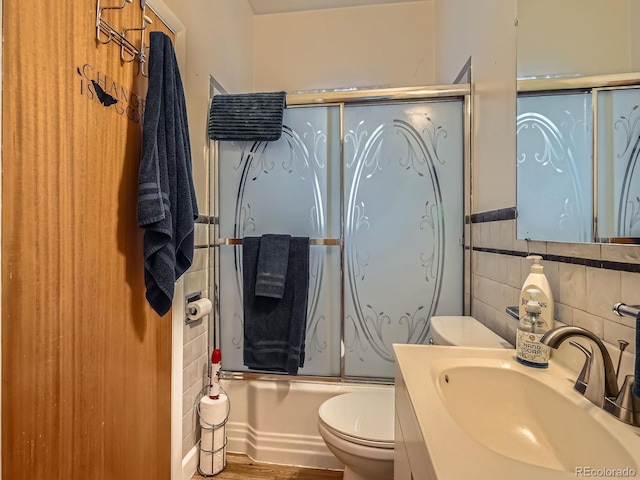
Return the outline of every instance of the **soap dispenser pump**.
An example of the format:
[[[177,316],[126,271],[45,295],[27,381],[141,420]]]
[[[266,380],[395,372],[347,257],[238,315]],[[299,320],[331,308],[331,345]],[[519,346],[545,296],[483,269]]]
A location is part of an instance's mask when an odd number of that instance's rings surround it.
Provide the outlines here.
[[[537,301],[540,306],[540,311],[543,318],[547,321],[550,328],[554,326],[554,302],[552,290],[544,272],[544,268],[541,262],[543,256],[537,255],[530,255],[525,258],[533,261],[530,271],[522,287],[520,296],[519,309],[519,318],[525,314],[527,304],[529,300],[528,290],[536,288],[539,292],[537,296]]]
[[[541,307],[536,298],[540,291],[532,288],[526,292],[530,295],[530,299],[527,303],[525,314],[521,317],[517,325],[516,346],[516,360],[525,365],[537,368],[547,368],[550,355],[550,347],[540,342],[541,337],[549,330],[548,325],[541,315]]]

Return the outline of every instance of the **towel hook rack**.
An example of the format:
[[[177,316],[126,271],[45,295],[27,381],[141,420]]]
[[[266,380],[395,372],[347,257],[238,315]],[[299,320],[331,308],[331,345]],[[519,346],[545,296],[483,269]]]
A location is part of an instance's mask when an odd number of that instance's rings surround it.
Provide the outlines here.
[[[147,26],[153,23],[152,19],[146,15],[143,15],[142,26],[141,28],[128,28],[123,31],[122,36],[126,41],[127,32],[134,31],[141,31],[141,46],[137,53],[133,54],[129,53],[131,57],[127,58],[125,54],[126,50],[124,42],[121,45],[121,52],[120,54],[122,62],[129,63],[139,57],[141,64],[144,64],[145,59],[144,50],[144,31],[146,30]]]
[[[146,2],[141,1],[142,14],[142,26],[139,28],[127,28],[121,33],[115,30],[116,29],[103,18],[103,12],[107,10],[122,10],[126,7],[127,3],[133,3],[133,0],[122,0],[121,5],[111,6],[101,6],[101,0],[97,0],[96,5],[96,20],[95,24],[96,30],[96,40],[102,44],[107,44],[113,41],[120,46],[120,58],[123,63],[130,63],[137,59],[140,61],[140,70],[142,75],[147,76],[145,70],[146,56],[144,42],[144,32],[148,25],[153,23],[152,19],[146,15]],[[141,37],[140,48],[137,48],[126,36],[129,31],[141,31]]]
[[[127,3],[131,3],[133,0],[123,0],[121,6],[113,6],[101,7],[100,0],[97,0],[96,15],[96,37],[98,41],[103,44],[109,43],[115,36],[119,35],[102,17],[102,13],[106,10],[120,10],[124,9]],[[101,33],[103,31],[108,35],[106,40],[102,40]]]

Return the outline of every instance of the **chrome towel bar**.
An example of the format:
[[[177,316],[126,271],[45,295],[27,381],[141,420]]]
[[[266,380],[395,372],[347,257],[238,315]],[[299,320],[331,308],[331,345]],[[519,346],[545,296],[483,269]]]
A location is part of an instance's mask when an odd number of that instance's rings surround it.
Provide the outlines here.
[[[640,313],[640,306],[636,305],[630,306],[620,302],[613,305],[613,312],[619,316],[629,316],[637,318]]]

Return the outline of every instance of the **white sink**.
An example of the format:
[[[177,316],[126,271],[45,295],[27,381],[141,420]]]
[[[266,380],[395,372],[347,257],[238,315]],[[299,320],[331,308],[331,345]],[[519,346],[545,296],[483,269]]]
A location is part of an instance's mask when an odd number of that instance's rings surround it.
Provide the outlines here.
[[[594,405],[572,389],[576,374],[551,361],[549,369],[531,369],[516,362],[514,350],[405,345],[394,345],[397,362],[396,395],[407,395],[409,402],[397,401],[398,408],[410,405],[420,430],[418,434],[425,446],[427,461],[423,478],[452,479],[472,478],[479,479],[536,479],[576,478],[578,472],[595,471],[620,477],[616,472],[632,470],[640,476],[640,430],[622,423]],[[408,414],[398,411],[401,421]]]

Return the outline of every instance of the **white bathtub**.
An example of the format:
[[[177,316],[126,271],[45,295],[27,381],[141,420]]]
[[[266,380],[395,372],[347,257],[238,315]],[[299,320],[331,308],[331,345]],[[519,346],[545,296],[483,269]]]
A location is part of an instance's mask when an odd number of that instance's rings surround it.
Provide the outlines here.
[[[231,403],[230,417],[227,424],[228,452],[247,454],[256,461],[280,464],[329,469],[343,469],[343,465],[331,453],[318,433],[317,424],[317,414],[319,406],[327,399],[339,394],[357,391],[392,389],[394,386],[342,383],[290,381],[285,379],[271,380],[231,380],[221,380],[221,385],[228,393]]]

